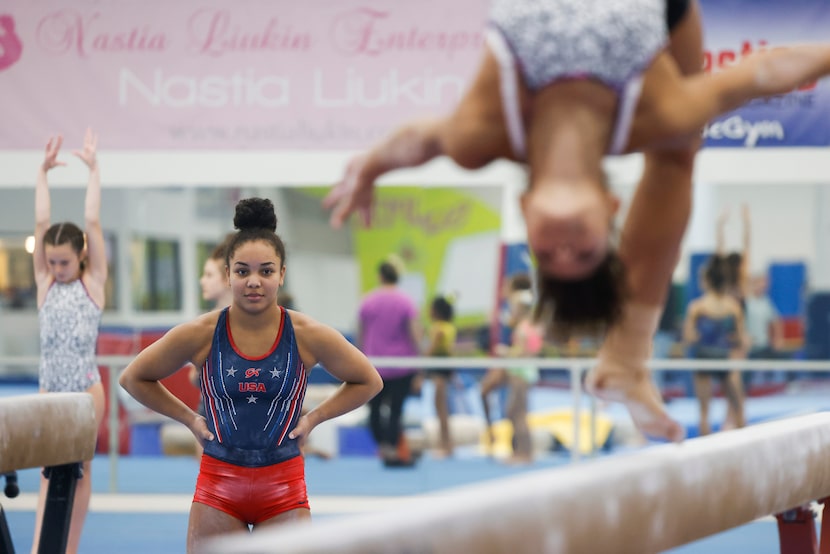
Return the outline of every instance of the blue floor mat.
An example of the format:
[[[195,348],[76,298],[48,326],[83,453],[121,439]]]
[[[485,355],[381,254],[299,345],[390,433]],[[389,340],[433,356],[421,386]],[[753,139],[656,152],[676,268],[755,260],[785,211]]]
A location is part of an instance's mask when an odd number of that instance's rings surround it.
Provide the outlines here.
[[[101,554],[181,554],[185,551],[187,524],[187,514],[107,513],[91,512],[87,517],[79,549],[80,553]],[[6,512],[15,552],[21,554],[28,553],[31,548],[34,529],[34,512]]]

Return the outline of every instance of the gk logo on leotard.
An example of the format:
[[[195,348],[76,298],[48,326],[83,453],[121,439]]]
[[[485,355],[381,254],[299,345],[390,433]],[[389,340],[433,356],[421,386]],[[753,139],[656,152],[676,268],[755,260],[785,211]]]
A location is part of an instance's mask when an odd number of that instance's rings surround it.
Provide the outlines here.
[[[245,372],[245,378],[259,377],[261,369],[259,368],[248,368]]]

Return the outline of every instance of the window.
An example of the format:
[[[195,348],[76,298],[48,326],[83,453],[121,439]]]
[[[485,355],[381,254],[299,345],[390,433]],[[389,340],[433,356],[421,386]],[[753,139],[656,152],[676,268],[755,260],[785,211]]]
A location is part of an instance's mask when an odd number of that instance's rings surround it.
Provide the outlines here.
[[[26,235],[18,234],[11,234],[7,235],[0,235],[0,305],[3,309],[14,310],[36,309],[36,288],[34,280],[32,257],[25,247]]]
[[[134,238],[131,243],[132,273],[132,288],[133,308],[137,311],[161,311],[180,310],[182,306],[182,289],[180,265],[180,249],[178,241],[143,238]]]

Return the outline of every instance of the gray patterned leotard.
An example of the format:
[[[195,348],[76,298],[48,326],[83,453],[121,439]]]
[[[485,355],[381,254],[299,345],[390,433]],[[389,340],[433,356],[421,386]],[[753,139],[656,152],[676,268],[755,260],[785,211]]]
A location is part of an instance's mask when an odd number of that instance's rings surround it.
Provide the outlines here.
[[[81,279],[77,279],[70,283],[52,283],[38,314],[40,333],[40,354],[39,385],[41,389],[50,392],[82,392],[101,380],[95,360],[96,347],[101,314],[101,310],[90,297]]]
[[[643,72],[667,43],[666,0],[494,0],[491,7],[488,45],[500,64],[502,76],[502,93],[509,135],[516,155],[524,158],[524,129],[516,105],[518,101],[514,82],[517,72],[532,93],[560,80],[578,78],[595,78],[617,92],[620,98],[615,132],[609,153],[621,153],[627,141],[630,124],[640,91]]]

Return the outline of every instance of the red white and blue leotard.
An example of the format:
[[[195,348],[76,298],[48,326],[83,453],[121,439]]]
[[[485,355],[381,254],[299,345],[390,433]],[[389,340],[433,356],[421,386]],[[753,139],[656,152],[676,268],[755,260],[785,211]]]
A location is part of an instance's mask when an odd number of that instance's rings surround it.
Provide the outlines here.
[[[215,436],[214,440],[205,442],[204,454],[231,464],[247,467],[261,467],[279,463],[300,455],[300,450],[296,439],[290,439],[288,435],[300,418],[307,382],[307,373],[300,358],[292,323],[285,309],[280,307],[280,323],[279,330],[269,353],[258,359],[247,358],[237,349],[230,331],[227,308],[222,310],[218,319],[209,355],[202,369],[201,386],[208,428]]]

